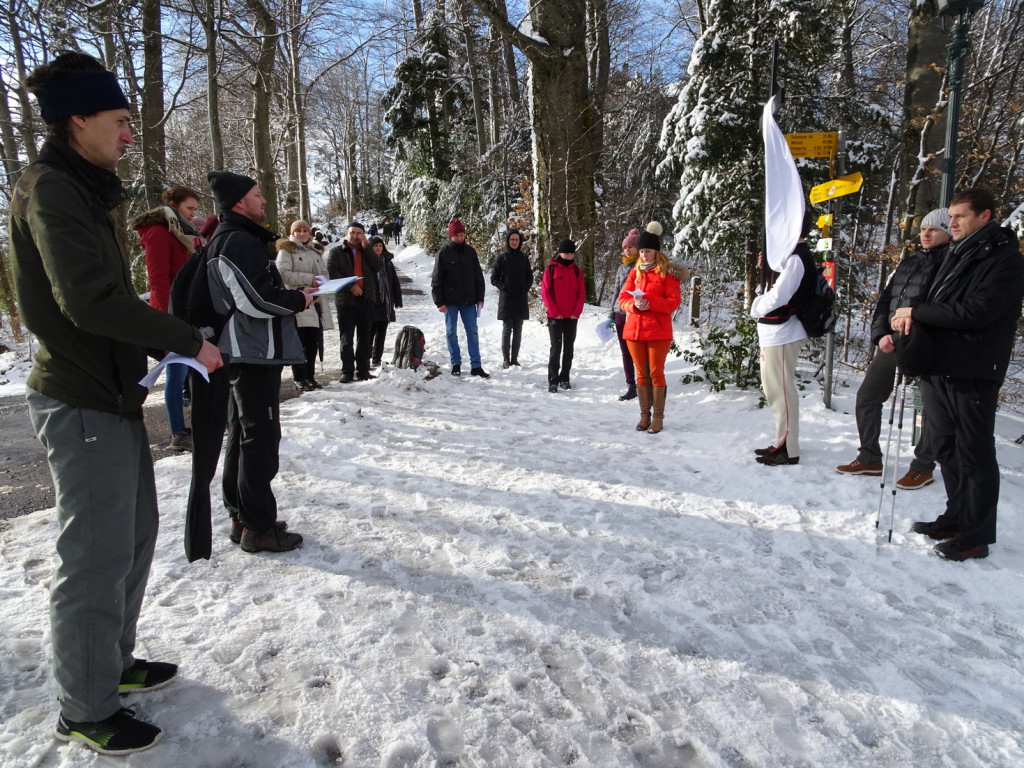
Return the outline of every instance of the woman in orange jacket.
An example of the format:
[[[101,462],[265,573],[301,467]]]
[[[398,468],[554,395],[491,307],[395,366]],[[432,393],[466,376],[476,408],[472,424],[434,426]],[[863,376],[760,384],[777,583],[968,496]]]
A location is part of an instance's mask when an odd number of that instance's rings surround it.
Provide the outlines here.
[[[665,361],[673,340],[672,317],[681,304],[681,281],[689,276],[686,268],[673,265],[661,250],[660,235],[662,231],[660,224],[652,222],[640,236],[638,243],[640,257],[627,279],[619,298],[619,304],[627,316],[622,336],[626,341],[636,369],[637,392],[640,405],[641,419],[635,429],[656,434],[662,430],[666,397]]]

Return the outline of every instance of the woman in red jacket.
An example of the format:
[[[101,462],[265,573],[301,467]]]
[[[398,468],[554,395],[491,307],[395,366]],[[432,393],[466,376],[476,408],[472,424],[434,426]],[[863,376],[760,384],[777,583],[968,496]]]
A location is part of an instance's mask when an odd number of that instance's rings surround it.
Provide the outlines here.
[[[666,396],[665,361],[673,340],[672,317],[681,304],[681,280],[686,278],[688,270],[671,264],[668,258],[660,249],[661,225],[653,221],[640,236],[638,242],[640,257],[627,279],[619,298],[619,304],[627,316],[623,333],[636,369],[637,388],[641,418],[635,429],[655,433],[662,431]],[[652,403],[654,412],[653,419],[651,415]]]
[[[173,279],[197,247],[198,230],[191,224],[198,207],[198,193],[184,186],[176,185],[164,191],[162,198],[165,204],[139,216],[132,224],[139,234],[140,243],[144,249],[150,289],[149,305],[162,311],[168,311],[170,290]],[[182,364],[167,365],[165,376],[164,396],[170,430],[172,435],[170,447],[178,451],[192,451],[191,429],[185,426],[183,388],[188,367]]]
[[[545,270],[542,279],[541,294],[548,318],[547,322],[551,344],[548,371],[549,392],[556,393],[559,388],[567,390],[572,388],[569,379],[574,353],[574,343],[576,335],[578,320],[582,313],[586,292],[583,272],[575,262],[576,244],[566,238],[558,245],[558,253]]]

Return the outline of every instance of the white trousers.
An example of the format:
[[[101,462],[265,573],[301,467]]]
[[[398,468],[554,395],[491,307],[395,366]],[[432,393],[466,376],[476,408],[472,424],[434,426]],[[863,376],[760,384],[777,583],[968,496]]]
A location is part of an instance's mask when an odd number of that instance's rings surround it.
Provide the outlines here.
[[[795,378],[796,363],[807,339],[803,339],[778,346],[760,347],[760,366],[763,391],[774,419],[776,432],[776,446],[786,445],[788,456],[792,458],[800,457],[799,438],[799,401]]]

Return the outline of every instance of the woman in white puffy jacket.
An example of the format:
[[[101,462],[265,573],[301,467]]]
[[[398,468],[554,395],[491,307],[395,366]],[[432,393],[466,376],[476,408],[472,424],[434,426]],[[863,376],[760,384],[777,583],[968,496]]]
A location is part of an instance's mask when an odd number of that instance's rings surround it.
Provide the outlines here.
[[[326,269],[320,252],[313,246],[311,228],[307,222],[298,219],[290,226],[290,238],[277,240],[277,267],[287,287],[293,289],[301,289],[308,286],[316,286],[316,276],[326,276]],[[301,391],[309,391],[323,388],[314,377],[317,355],[323,348],[323,330],[334,328],[330,311],[322,306],[320,297],[310,306],[296,315],[299,335],[303,348],[305,362],[300,365],[293,365],[292,370],[296,388]]]

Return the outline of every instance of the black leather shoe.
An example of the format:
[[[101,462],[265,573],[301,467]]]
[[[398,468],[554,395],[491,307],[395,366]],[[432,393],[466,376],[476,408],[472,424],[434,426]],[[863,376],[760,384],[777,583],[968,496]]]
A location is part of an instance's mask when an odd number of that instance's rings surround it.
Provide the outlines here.
[[[481,367],[471,368],[471,375],[483,378],[490,378],[490,375]]]
[[[343,372],[339,379],[340,383],[351,383],[353,380],[353,374],[350,372]]]
[[[453,365],[451,369],[451,375],[456,376],[461,376],[461,365]]]
[[[549,392],[552,393],[557,393],[558,391],[558,385],[556,384],[550,384],[549,387]]]
[[[765,455],[759,456],[755,459],[759,463],[768,466],[794,465],[799,463],[799,457],[789,457],[786,447],[784,446]]]
[[[948,541],[940,543],[933,548],[938,555],[944,559],[956,562],[962,562],[969,559],[982,559],[987,557],[989,553],[988,545],[983,544],[975,545],[965,545],[955,538]]]
[[[924,535],[936,540],[941,540],[952,539],[958,535],[958,529],[947,524],[941,524],[936,521],[930,522],[917,521],[912,524],[911,531],[915,533]]]

